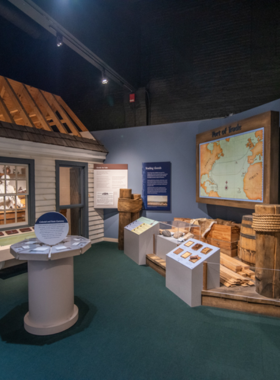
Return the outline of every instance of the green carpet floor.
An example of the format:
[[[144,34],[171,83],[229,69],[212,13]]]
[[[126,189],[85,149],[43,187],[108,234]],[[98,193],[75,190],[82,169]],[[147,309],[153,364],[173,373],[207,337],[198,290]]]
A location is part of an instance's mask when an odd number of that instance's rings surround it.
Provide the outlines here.
[[[138,266],[117,249],[117,244],[104,242],[95,245],[85,254],[75,258],[75,296],[82,315],[77,324],[67,331],[50,337],[36,337],[24,332],[22,318],[27,309],[27,273],[0,281],[0,380],[26,379],[31,380],[57,379],[130,380],[136,379],[183,380],[201,379],[206,380],[261,380],[280,379],[280,320],[271,318],[205,307],[191,308],[165,288],[165,279],[148,267]]]

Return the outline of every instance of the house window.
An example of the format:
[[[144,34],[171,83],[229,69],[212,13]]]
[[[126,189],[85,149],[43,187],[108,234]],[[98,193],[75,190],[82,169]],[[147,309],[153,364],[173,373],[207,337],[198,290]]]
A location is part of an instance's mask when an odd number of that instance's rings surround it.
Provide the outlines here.
[[[34,209],[35,204],[31,197],[34,198],[34,172],[34,164],[32,160],[22,160],[10,159],[10,163],[7,158],[4,160],[0,158],[0,230],[9,229],[18,226],[26,226],[34,224]]]

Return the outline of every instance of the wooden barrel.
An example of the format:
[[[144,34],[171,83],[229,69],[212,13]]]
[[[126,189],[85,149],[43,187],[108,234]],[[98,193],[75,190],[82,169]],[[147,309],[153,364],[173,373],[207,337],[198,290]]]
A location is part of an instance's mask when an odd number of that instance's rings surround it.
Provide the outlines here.
[[[256,245],[256,234],[252,227],[253,217],[252,215],[246,215],[242,217],[242,222],[241,226],[239,246],[238,253],[238,257],[244,262],[248,264],[253,266],[255,265]]]
[[[253,217],[253,227],[256,232],[256,241],[257,245],[256,254],[256,268],[255,272],[256,284],[256,292],[262,295],[270,298],[279,299],[280,297],[280,205],[255,205],[255,213]]]

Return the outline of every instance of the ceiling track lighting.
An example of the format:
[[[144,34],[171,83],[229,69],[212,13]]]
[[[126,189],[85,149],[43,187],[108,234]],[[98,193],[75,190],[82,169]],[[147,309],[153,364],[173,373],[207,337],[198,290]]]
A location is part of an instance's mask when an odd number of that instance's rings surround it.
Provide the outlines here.
[[[102,84],[108,84],[108,79],[105,74],[105,69],[103,69],[102,72]]]
[[[31,0],[8,0],[8,1],[50,33],[56,37],[58,47],[65,45],[74,51],[96,68],[101,71],[106,69],[106,75],[105,80],[101,82],[107,85],[109,79],[114,81],[131,92],[135,92],[137,90],[133,86],[120,75],[110,67],[100,58],[95,54],[80,41],[71,34],[68,30],[64,28],[42,9]]]
[[[56,41],[57,47],[59,47],[63,45],[63,37],[61,33],[57,32],[56,37]]]

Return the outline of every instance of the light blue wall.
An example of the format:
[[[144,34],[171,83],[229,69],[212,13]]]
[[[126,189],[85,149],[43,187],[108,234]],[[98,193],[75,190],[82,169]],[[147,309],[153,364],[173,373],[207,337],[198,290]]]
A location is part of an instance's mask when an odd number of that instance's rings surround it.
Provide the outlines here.
[[[132,193],[142,193],[142,177],[141,170],[143,162],[152,162],[171,161],[171,212],[151,211],[144,211],[143,215],[159,221],[169,221],[176,217],[197,218],[201,217],[220,218],[240,222],[242,215],[252,213],[252,210],[241,209],[196,203],[196,134],[267,111],[280,111],[280,99],[261,106],[226,118],[209,120],[185,122],[152,126],[137,127],[93,132],[94,136],[104,144],[109,153],[105,162],[109,163],[128,164],[128,187],[132,189]],[[116,210],[105,210],[105,237],[118,238],[118,215]]]

